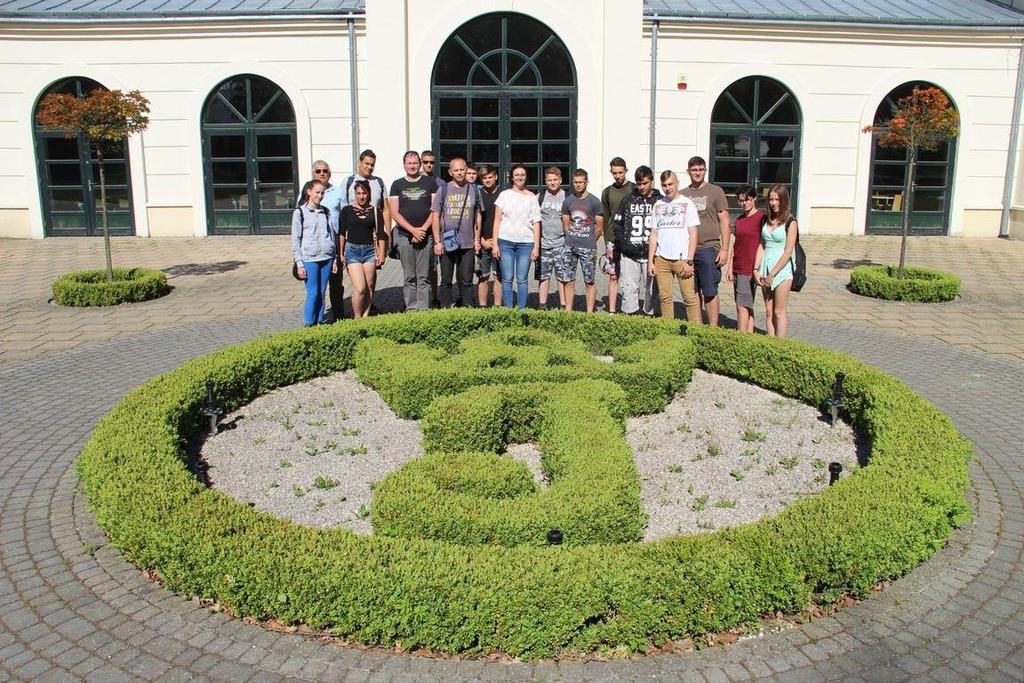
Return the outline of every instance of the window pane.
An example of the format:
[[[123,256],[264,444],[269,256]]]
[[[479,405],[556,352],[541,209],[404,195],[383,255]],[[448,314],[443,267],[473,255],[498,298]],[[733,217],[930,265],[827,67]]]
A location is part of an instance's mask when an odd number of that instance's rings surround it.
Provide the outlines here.
[[[572,68],[572,63],[563,49],[558,45],[557,41],[553,41],[534,61],[543,79],[542,86],[571,86],[576,84]]]
[[[124,160],[126,153],[126,147],[124,139],[113,141],[101,141],[99,144],[105,161]],[[95,144],[89,146],[91,159],[97,159],[98,157]]]
[[[499,154],[498,150],[499,146],[496,144],[485,144],[473,143],[471,153],[471,160],[478,164],[485,163],[493,165],[497,165],[499,161]]]
[[[112,188],[108,187],[106,195],[106,204],[108,212],[120,210],[127,210],[130,208],[129,197],[127,188]],[[99,216],[100,198],[99,188],[95,188],[94,196],[94,200],[97,210],[97,216]]]
[[[527,164],[536,163],[540,162],[537,146],[536,144],[512,144],[511,161],[514,163],[522,163]]]
[[[250,116],[247,111],[245,86],[247,80],[243,78],[236,78],[222,84],[218,90],[218,94],[234,107],[235,110],[244,117]]]
[[[204,114],[204,121],[208,123],[236,123],[244,121],[240,116],[233,111],[218,97],[214,97],[209,103]]]
[[[534,140],[538,139],[538,123],[535,121],[513,121],[511,124],[511,130],[512,140]]]
[[[561,139],[568,140],[570,137],[570,122],[543,121],[543,136],[545,140],[552,140]]]
[[[213,194],[214,208],[217,210],[235,210],[248,208],[248,196],[246,188],[243,186],[231,188],[230,187],[220,188],[213,188]]]
[[[722,157],[745,158],[749,157],[750,147],[750,135],[726,134],[716,134],[715,141],[714,153],[716,157]]]
[[[105,181],[109,191],[110,186],[126,186],[128,182],[127,168],[124,162],[105,162],[104,168]],[[91,164],[93,181],[96,185],[94,191],[98,198],[100,177],[98,164]]]
[[[292,216],[292,211],[271,211],[265,210],[260,212],[259,218],[260,222],[260,231],[263,233],[273,232],[278,233],[286,233],[290,231]]]
[[[467,145],[463,142],[452,142],[441,142],[438,152],[444,168],[446,169],[448,161],[456,157],[466,158],[467,154]],[[438,176],[447,179],[447,175]]]
[[[471,105],[471,109],[473,117],[499,117],[499,100],[496,98],[473,98]]]
[[[542,146],[544,154],[544,162],[548,165],[558,165],[569,164],[572,160],[570,156],[570,145],[563,143],[544,143]],[[571,180],[571,176],[563,176],[563,179]]]
[[[753,119],[754,101],[754,78],[747,78],[736,82],[729,86],[726,91],[735,100],[735,104],[723,93],[716,102],[712,115],[712,123],[748,123]]]
[[[499,123],[496,121],[473,121],[472,126],[472,138],[475,140],[495,140],[499,139]]]
[[[507,46],[512,49],[517,50],[531,57],[541,46],[548,37],[550,33],[534,19],[521,15],[509,15],[507,19]]]
[[[45,142],[47,159],[60,159],[75,160],[79,159],[79,150],[77,138],[47,137]]]
[[[483,54],[493,49],[502,47],[501,17],[494,15],[482,17],[474,20],[468,25],[463,27],[457,32],[459,37],[478,55]]]
[[[874,171],[872,178],[872,184],[876,186],[892,186],[903,187],[905,180],[905,174],[906,166],[902,164],[875,164]]]
[[[211,158],[245,158],[245,139],[243,135],[211,135],[210,140]]]
[[[748,181],[748,161],[724,161],[716,160],[714,168],[714,182],[719,184],[724,183],[744,183]]]
[[[250,79],[251,84],[252,112],[255,119],[267,106],[280,89],[280,88],[270,81],[262,78],[254,77]]]
[[[293,181],[293,167],[291,161],[258,161],[258,180],[262,183],[274,183],[291,184]]]
[[[81,211],[83,207],[83,198],[82,187],[76,188],[51,188],[49,193],[51,198],[50,205],[52,210],[61,211]]]
[[[872,211],[881,212],[895,212],[900,211],[901,205],[902,192],[898,190],[873,190],[871,196],[870,205]]]
[[[293,123],[295,119],[293,109],[287,97],[283,95],[276,100],[265,110],[259,116],[258,123]]]
[[[468,55],[465,50],[452,39],[448,40],[442,49],[436,62],[434,77],[435,85],[465,85],[471,68],[476,61]]]
[[[439,116],[451,116],[464,117],[466,114],[466,100],[462,98],[439,98]]]
[[[295,195],[291,187],[280,187],[276,188],[260,188],[259,199],[261,209],[287,209],[293,206]]]
[[[520,71],[510,69],[510,78],[516,77],[508,85],[519,87],[535,86],[539,85],[537,75],[532,67],[528,67]]]
[[[936,150],[932,151],[924,149],[919,149],[918,160],[921,161],[938,161],[947,162],[949,159],[949,143],[945,141],[940,143]]]
[[[49,177],[49,184],[55,186],[70,185],[74,186],[81,185],[81,171],[80,164],[76,162],[66,163],[48,163]]]
[[[916,182],[918,186],[929,187],[944,187],[946,184],[946,166],[942,165],[918,165],[916,168]]]
[[[914,195],[914,202],[913,211],[931,211],[940,212],[944,211],[945,201],[945,192],[932,190],[915,190]]]
[[[246,184],[248,180],[245,162],[220,162],[216,161],[212,163],[212,170],[213,182],[216,184]]]
[[[510,102],[511,117],[516,118],[534,118],[538,116],[539,111],[538,107],[539,101],[534,98],[513,98]]]
[[[570,116],[570,98],[543,98],[543,113],[545,117],[554,116]]]
[[[876,143],[875,148],[875,156],[876,160],[902,161],[906,161],[907,157],[907,154],[905,149],[901,147],[884,147]]]
[[[257,138],[257,154],[261,157],[283,157],[292,158],[292,152],[291,135],[283,134],[281,135],[259,135]]]
[[[793,166],[792,162],[786,161],[779,162],[769,161],[762,161],[759,165],[759,170],[758,175],[760,182],[773,184],[778,183],[784,183],[788,184],[792,183],[792,172]]]
[[[491,74],[485,69],[479,66],[474,69],[470,78],[470,84],[476,86],[500,86],[501,84],[497,79],[501,79],[500,70],[500,66],[497,73]]]
[[[795,136],[771,136],[762,134],[760,137],[760,157],[785,158],[793,158],[795,149]]]

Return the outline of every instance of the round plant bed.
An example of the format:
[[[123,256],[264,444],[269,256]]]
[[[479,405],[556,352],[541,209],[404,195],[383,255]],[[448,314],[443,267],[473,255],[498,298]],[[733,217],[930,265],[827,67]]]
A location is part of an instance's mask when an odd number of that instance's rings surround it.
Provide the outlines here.
[[[664,641],[717,632],[777,611],[797,611],[812,601],[831,602],[843,595],[864,596],[876,582],[905,574],[934,553],[969,513],[964,497],[970,448],[945,416],[894,378],[846,356],[797,342],[704,328],[682,329],[678,322],[540,312],[462,310],[388,316],[281,334],[228,348],[189,362],[133,391],[98,425],[78,464],[83,487],[100,524],[130,560],[155,572],[171,589],[214,599],[237,616],[304,624],[366,644],[469,653],[500,651],[529,659],[582,651],[643,651]],[[588,453],[602,470],[592,486],[573,480],[571,489],[548,493],[542,508],[529,508],[508,528],[502,527],[496,498],[475,514],[469,499],[480,486],[517,486],[506,473],[490,471],[491,483],[465,478],[468,493],[449,505],[458,533],[420,516],[431,507],[428,487],[451,486],[443,471],[412,470],[409,481],[422,488],[391,491],[390,532],[361,537],[345,529],[313,529],[272,517],[201,484],[187,467],[184,445],[202,430],[206,380],[214,381],[220,406],[230,411],[275,388],[362,365],[362,378],[435,396],[421,411],[427,451],[463,453],[458,476],[487,466],[481,459],[502,441],[521,441],[533,429],[550,448],[560,450],[567,477],[587,477]],[[589,542],[585,537],[636,536],[635,491],[615,440],[625,413],[657,409],[652,391],[627,392],[618,382],[633,376],[649,380],[661,364],[667,391],[689,381],[692,366],[735,377],[821,407],[831,395],[835,372],[847,374],[843,397],[849,419],[871,442],[870,462],[819,495],[801,500],[771,519],[735,528],[650,542]],[[593,378],[555,365],[553,379],[524,366],[512,383],[500,383],[487,349],[467,348],[464,366],[434,375],[434,362],[475,334],[525,327],[580,341],[591,354],[611,355],[630,371]],[[373,361],[387,356],[389,342],[418,344],[438,351],[382,371]],[[535,536],[563,522],[568,525],[563,545],[547,545]],[[593,519],[581,513],[577,500],[592,501]],[[406,535],[398,528],[418,521],[421,527]],[[450,392],[437,379],[453,379]],[[549,399],[554,386],[562,400]]]
[[[850,288],[855,293],[875,298],[897,301],[922,302],[926,303],[950,301],[958,295],[962,282],[960,278],[952,274],[934,269],[914,267],[904,267],[904,279],[897,279],[898,270],[895,266],[881,265],[862,265],[853,269],[850,276]]]
[[[90,306],[110,306],[119,304],[145,301],[161,297],[169,292],[166,275],[162,272],[143,268],[114,268],[112,281],[107,281],[105,270],[78,271],[64,274],[53,283],[52,288],[55,302],[65,306],[83,307]]]

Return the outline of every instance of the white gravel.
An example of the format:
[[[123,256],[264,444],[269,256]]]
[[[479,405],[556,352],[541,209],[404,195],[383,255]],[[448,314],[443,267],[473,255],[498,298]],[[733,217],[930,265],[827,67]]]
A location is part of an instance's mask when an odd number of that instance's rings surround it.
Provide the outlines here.
[[[642,501],[650,519],[644,540],[721,528],[773,515],[796,499],[819,492],[828,485],[827,462],[839,461],[847,472],[856,465],[858,452],[853,431],[845,422],[831,428],[813,407],[732,379],[697,371],[689,388],[660,414],[628,420],[626,438],[632,447],[642,485]],[[351,371],[276,390],[224,418],[224,423],[235,425],[203,443],[200,452],[211,486],[257,508],[304,525],[318,527],[344,526],[360,534],[370,534],[369,512],[373,485],[408,461],[420,457],[422,435],[417,421],[398,419],[376,392],[361,385]],[[509,455],[526,463],[543,487],[539,450],[532,443],[509,445]]]

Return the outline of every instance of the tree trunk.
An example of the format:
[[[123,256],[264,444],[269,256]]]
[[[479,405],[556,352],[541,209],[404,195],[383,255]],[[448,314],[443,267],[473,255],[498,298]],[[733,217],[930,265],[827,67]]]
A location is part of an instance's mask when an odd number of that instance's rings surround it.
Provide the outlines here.
[[[897,276],[897,280],[902,280],[904,276],[904,270],[906,258],[912,208],[914,199],[913,194],[913,188],[916,169],[917,147],[911,144],[908,148],[908,160],[904,188],[904,201],[902,213],[901,240],[900,253]]]
[[[100,204],[101,220],[104,238],[106,265],[106,275],[108,283],[113,281],[112,254],[108,222],[104,166],[103,153],[100,144],[97,144],[97,162],[99,171],[100,187]]]

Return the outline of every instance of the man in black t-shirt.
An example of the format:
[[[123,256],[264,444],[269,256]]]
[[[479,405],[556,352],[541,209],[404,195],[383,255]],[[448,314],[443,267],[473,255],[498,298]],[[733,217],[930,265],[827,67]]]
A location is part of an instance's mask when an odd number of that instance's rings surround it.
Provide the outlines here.
[[[406,310],[427,310],[430,306],[431,293],[429,279],[433,241],[431,230],[431,204],[437,186],[432,178],[420,175],[420,155],[414,151],[407,151],[403,158],[405,176],[394,181],[391,186],[389,196],[390,214],[396,225],[393,236],[398,249],[404,275],[403,290]]]
[[[486,306],[488,301],[488,288],[493,289],[494,305],[499,308],[502,304],[502,292],[499,260],[494,259],[492,254],[493,242],[493,228],[495,213],[495,202],[500,192],[497,181],[497,170],[490,166],[482,164],[477,171],[483,186],[480,192],[482,211],[482,218],[479,238],[476,242],[478,289],[477,293],[478,305],[482,307]]]

